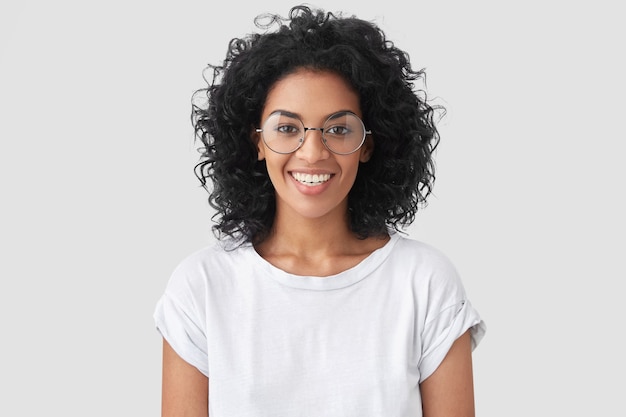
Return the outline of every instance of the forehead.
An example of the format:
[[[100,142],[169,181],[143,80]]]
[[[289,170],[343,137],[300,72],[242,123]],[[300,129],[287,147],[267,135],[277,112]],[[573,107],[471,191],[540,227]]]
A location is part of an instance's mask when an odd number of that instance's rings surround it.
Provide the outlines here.
[[[343,77],[333,72],[301,69],[284,77],[276,82],[269,91],[266,100],[263,111],[263,118],[274,112],[281,110],[296,113],[307,119],[325,118],[334,113],[341,111],[350,111],[361,116],[359,96]]]

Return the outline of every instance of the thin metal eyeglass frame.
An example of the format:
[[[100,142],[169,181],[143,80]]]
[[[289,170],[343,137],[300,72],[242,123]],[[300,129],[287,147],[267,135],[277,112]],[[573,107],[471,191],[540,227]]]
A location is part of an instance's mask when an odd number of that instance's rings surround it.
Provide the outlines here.
[[[324,127],[306,127],[300,118],[296,116],[289,116],[299,121],[303,128],[303,133],[298,142],[299,142],[297,147],[291,151],[281,152],[274,150],[267,142],[263,133],[263,128],[255,128],[256,133],[261,133],[262,140],[271,151],[280,154],[290,154],[295,152],[302,147],[306,138],[307,131],[312,130],[317,130],[321,132],[321,138],[324,145],[331,153],[339,155],[349,155],[359,150],[364,144],[366,136],[372,134],[371,130],[367,130],[362,120],[354,113],[347,111],[344,111],[336,113],[329,116],[324,123],[324,126],[332,119],[337,117],[338,115],[347,114],[354,116],[360,122],[363,129],[363,137],[359,145],[353,151],[347,152],[339,152],[335,151],[328,146],[327,140],[324,135]],[[281,111],[277,111],[270,114],[269,118],[276,114],[286,113]],[[265,123],[267,122],[267,118]]]

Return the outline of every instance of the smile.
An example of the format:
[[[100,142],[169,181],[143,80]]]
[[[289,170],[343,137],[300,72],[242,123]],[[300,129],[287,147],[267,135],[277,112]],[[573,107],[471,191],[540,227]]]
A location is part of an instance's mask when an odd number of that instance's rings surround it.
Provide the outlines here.
[[[307,186],[314,186],[322,184],[326,182],[331,178],[332,174],[308,174],[296,172],[292,172],[291,174],[294,179],[300,183]]]

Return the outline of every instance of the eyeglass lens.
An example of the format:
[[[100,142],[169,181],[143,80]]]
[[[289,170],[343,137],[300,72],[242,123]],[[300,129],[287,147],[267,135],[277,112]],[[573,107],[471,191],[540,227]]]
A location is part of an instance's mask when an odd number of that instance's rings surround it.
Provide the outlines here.
[[[322,136],[324,143],[329,150],[338,154],[349,154],[361,147],[365,137],[365,130],[361,119],[349,112],[340,112],[329,117],[322,128]],[[314,128],[306,128],[300,119],[292,115],[280,112],[276,112],[270,115],[264,124],[262,130],[263,140],[270,149],[279,153],[291,153],[298,149],[304,141],[306,131]]]

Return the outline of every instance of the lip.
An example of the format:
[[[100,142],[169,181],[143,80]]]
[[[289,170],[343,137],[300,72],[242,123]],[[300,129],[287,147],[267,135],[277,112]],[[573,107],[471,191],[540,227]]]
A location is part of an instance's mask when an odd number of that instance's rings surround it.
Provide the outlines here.
[[[335,176],[335,174],[328,171],[320,170],[288,170],[288,175],[292,182],[300,193],[307,195],[317,195],[325,191],[329,187]],[[329,176],[328,180],[319,183],[314,185],[304,184],[296,179],[293,174],[300,176],[304,175],[308,175],[320,177]]]
[[[321,169],[301,168],[295,168],[293,169],[289,169],[288,172],[291,173],[295,173],[312,174],[310,175],[319,174],[331,174],[332,176],[333,172],[331,170],[325,169]]]

